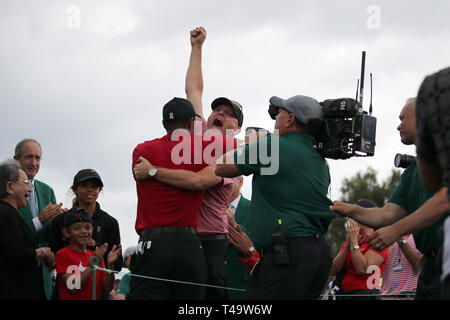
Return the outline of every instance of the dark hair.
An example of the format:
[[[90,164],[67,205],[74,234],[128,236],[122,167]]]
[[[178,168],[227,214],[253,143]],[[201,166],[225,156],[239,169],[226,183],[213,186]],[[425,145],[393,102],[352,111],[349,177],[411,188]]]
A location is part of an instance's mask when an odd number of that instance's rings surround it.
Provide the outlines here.
[[[9,195],[8,194],[6,190],[7,183],[10,181],[14,182],[19,180],[19,171],[17,171],[21,168],[19,163],[16,161],[12,159],[8,159],[0,164],[0,199],[2,199]]]
[[[189,119],[171,120],[163,120],[163,125],[167,132],[168,133],[169,133],[177,129],[186,129],[188,126],[192,118],[187,118]]]

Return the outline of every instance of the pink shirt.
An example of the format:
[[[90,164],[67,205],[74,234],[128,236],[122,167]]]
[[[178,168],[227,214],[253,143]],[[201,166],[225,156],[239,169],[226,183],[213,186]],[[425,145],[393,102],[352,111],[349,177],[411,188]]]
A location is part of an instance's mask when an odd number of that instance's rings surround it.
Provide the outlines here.
[[[197,231],[200,235],[210,233],[228,233],[228,228],[227,209],[230,202],[234,183],[232,178],[223,178],[222,182],[206,191],[199,212],[198,224]]]
[[[414,272],[412,267],[403,253],[397,242],[389,247],[389,252],[388,257],[384,271],[382,275],[382,279],[381,294],[396,294],[413,292],[416,289],[418,280],[418,274]],[[406,241],[413,250],[417,250],[415,244],[412,234],[406,237]]]
[[[213,233],[228,233],[228,228],[227,209],[231,200],[231,197],[233,189],[234,180],[231,178],[223,178],[221,183],[206,190],[199,212],[197,231],[199,235]],[[206,130],[206,122],[202,117],[202,124],[203,134]],[[211,166],[215,166],[215,164],[211,164]]]

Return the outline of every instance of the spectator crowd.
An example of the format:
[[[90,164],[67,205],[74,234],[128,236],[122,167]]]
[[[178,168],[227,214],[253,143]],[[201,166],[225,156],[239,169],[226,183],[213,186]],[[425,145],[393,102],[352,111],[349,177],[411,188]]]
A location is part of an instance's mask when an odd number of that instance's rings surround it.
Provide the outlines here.
[[[70,189],[73,196],[72,207],[67,209],[57,202],[52,187],[37,179],[43,150],[38,141],[29,137],[17,143],[13,157],[0,163],[0,273],[7,276],[0,277],[0,299],[65,300],[223,300],[258,299],[315,300],[319,299],[354,300],[408,299],[427,300],[450,299],[450,191],[450,67],[425,77],[416,97],[407,99],[399,114],[400,123],[398,129],[402,143],[417,146],[417,158],[404,171],[398,185],[383,207],[377,207],[371,199],[362,199],[354,204],[333,201],[327,197],[330,181],[328,162],[317,150],[316,139],[324,117],[321,104],[312,97],[297,95],[287,99],[274,96],[270,98],[270,116],[275,121],[273,133],[259,128],[247,130],[244,142],[237,139],[244,121],[244,108],[238,101],[219,96],[210,103],[212,114],[205,120],[203,106],[202,50],[207,34],[203,26],[190,31],[191,52],[185,82],[186,98],[174,97],[162,107],[162,121],[165,133],[136,145],[132,155],[132,174],[136,182],[137,204],[135,230],[139,236],[139,243],[122,251],[119,222],[101,207],[97,197],[105,186],[99,172],[91,168],[82,168],[75,174]],[[346,239],[336,257],[330,257],[330,248],[324,235],[334,217],[346,217]],[[247,200],[241,193],[244,177],[252,175],[252,197]]]

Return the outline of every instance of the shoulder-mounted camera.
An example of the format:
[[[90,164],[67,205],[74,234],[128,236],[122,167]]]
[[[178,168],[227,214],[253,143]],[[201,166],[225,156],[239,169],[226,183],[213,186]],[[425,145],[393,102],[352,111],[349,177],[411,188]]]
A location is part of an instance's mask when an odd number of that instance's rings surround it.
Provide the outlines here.
[[[358,80],[356,96],[356,99],[348,98],[328,99],[320,103],[322,105],[324,117],[322,123],[322,128],[316,136],[317,142],[317,149],[324,157],[334,159],[347,159],[354,156],[373,156],[375,151],[376,122],[376,118],[372,116],[372,74],[370,74],[370,79],[371,91],[369,113],[363,110],[363,97],[365,62],[365,51],[362,52],[361,73],[361,81]],[[358,85],[359,87],[359,102],[358,99]]]
[[[340,98],[338,99],[329,99],[319,103],[322,105],[324,117],[321,129],[316,136],[317,142],[317,149],[324,157],[334,159],[347,159],[354,156],[373,156],[375,150],[376,118],[363,111],[360,102],[351,98]]]

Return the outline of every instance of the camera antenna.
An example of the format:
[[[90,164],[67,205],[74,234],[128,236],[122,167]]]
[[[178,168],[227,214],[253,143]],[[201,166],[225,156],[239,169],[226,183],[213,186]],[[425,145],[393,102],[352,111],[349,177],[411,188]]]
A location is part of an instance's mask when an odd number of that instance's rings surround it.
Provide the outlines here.
[[[372,115],[372,102],[373,88],[372,77],[372,73],[370,73],[370,85],[371,89],[370,94],[370,102],[369,111],[369,115]]]
[[[361,70],[360,93],[360,100],[361,108],[363,105],[363,96],[364,80],[365,64],[365,60],[366,52],[364,51],[362,51],[362,55]]]
[[[359,77],[357,80],[356,95],[355,101],[356,100],[358,100],[358,96],[359,82]]]

